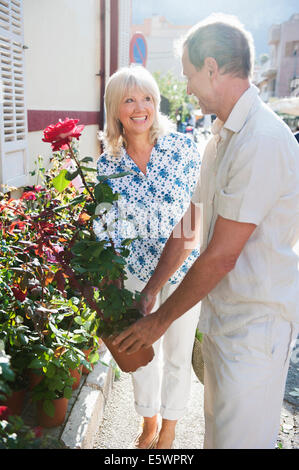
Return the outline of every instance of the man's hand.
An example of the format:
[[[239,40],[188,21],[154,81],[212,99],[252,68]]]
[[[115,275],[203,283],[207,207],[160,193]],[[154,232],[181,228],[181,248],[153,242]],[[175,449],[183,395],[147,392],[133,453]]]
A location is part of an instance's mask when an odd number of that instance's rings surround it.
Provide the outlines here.
[[[113,345],[117,345],[120,352],[125,352],[129,354],[136,352],[143,347],[148,348],[162,336],[167,329],[170,323],[167,319],[163,319],[163,316],[157,311],[139,320],[124,331],[113,340]]]

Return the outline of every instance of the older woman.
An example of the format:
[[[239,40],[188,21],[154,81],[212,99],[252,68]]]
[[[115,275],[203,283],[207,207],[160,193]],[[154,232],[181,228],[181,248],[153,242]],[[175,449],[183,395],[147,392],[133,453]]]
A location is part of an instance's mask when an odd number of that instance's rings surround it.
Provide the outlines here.
[[[160,93],[156,82],[150,73],[140,65],[121,69],[111,77],[106,87],[105,102],[107,120],[103,136],[104,150],[98,161],[98,173],[103,176],[130,170],[130,175],[108,181],[113,190],[121,194],[117,210],[126,221],[112,229],[111,233],[116,243],[120,243],[122,239],[140,237],[133,241],[128,259],[126,289],[141,292],[154,270],[170,233],[186,211],[199,176],[200,160],[196,145],[191,138],[173,131],[171,122],[160,113]],[[199,307],[195,306],[183,317],[174,322],[161,339],[154,344],[155,356],[151,363],[132,374],[136,410],[143,418],[142,429],[135,442],[137,448],[171,448],[175,435],[175,427],[178,419],[184,414],[190,391],[192,346],[199,315]],[[191,253],[182,266],[169,280],[158,296],[153,311],[159,307],[178,285],[199,254],[197,247]],[[97,227],[96,231],[101,237],[101,229]],[[163,417],[161,424],[159,414]]]

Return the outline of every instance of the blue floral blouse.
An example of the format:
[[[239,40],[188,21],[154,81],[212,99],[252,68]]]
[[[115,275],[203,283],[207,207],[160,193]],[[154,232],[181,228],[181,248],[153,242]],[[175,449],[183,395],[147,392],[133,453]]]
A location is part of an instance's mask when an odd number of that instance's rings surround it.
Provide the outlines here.
[[[130,172],[130,174],[116,179],[112,178],[107,180],[111,188],[121,196],[108,213],[106,220],[110,234],[117,247],[126,238],[139,238],[133,241],[130,247],[130,254],[127,260],[127,269],[140,280],[146,282],[151,276],[158,262],[164,247],[174,227],[180,220],[188,208],[200,173],[200,156],[196,145],[192,138],[180,133],[174,132],[158,139],[152,151],[145,176],[123,148],[120,157],[113,157],[104,152],[100,157],[97,164],[98,175],[110,175],[122,172]],[[169,281],[173,284],[179,283],[199,255],[199,249],[194,249],[186,260]],[[101,223],[97,220],[94,227],[96,235],[100,239],[105,238]]]

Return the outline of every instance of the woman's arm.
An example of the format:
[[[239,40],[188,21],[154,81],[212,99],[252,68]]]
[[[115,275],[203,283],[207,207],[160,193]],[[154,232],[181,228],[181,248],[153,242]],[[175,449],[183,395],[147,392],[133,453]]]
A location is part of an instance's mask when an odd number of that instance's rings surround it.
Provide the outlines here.
[[[155,270],[142,292],[142,297],[140,303],[140,308],[143,314],[149,314],[154,306],[156,297],[161,289],[169,279],[183,263],[193,249],[197,248],[199,243],[200,225],[200,207],[190,202],[190,206],[178,224],[174,228],[167,242],[164,247],[163,251]]]

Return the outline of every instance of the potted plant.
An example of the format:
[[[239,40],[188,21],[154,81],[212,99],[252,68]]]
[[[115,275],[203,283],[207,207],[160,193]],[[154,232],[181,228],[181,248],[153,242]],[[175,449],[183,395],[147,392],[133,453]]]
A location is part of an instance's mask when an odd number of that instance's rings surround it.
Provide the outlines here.
[[[76,375],[75,372],[82,367],[86,363],[84,355],[77,347],[76,333],[71,331],[69,323],[70,312],[65,305],[61,307],[61,300],[57,298],[56,303],[57,310],[51,310],[52,314],[47,317],[47,321],[42,326],[43,343],[41,348],[34,350],[34,356],[32,360],[28,365],[29,369],[43,370],[41,381],[32,389],[32,400],[37,403],[37,408],[39,424],[46,427],[56,426],[60,424],[64,421],[68,403],[73,391],[79,385],[81,374]]]
[[[0,406],[0,449],[27,449],[48,448],[52,446],[55,448],[59,448],[60,444],[56,439],[50,436],[44,436],[41,428],[39,427],[32,428],[26,425],[25,424],[20,416],[15,416],[11,409],[6,406]],[[15,378],[15,374],[11,367],[10,360],[11,358],[5,352],[4,342],[0,340],[0,399],[9,394],[10,386]]]
[[[154,356],[153,348],[144,349],[133,355],[121,354],[113,347],[111,338],[134,322],[141,318],[141,314],[135,306],[139,297],[124,288],[126,259],[129,254],[130,239],[124,240],[121,247],[116,251],[113,240],[109,237],[107,229],[107,239],[102,241],[98,240],[94,232],[94,223],[96,219],[102,220],[105,229],[106,207],[118,199],[119,195],[114,193],[107,182],[108,177],[104,176],[90,178],[90,174],[94,175],[96,169],[87,165],[94,160],[90,157],[80,158],[78,149],[74,143],[74,138],[79,139],[84,126],[77,126],[78,120],[68,119],[64,121],[47,127],[44,131],[44,141],[51,143],[54,152],[60,151],[61,158],[70,160],[73,166],[73,170],[62,169],[52,182],[58,192],[63,193],[73,181],[77,179],[78,195],[67,206],[68,210],[80,207],[80,213],[77,219],[76,229],[72,231],[72,236],[68,243],[64,244],[62,251],[53,250],[53,254],[70,284],[86,301],[91,310],[95,312],[100,320],[98,332],[122,370],[132,371],[139,367],[148,363]],[[121,177],[128,173],[109,175],[109,179]],[[55,214],[64,209],[62,206],[54,209]]]
[[[10,385],[10,391],[6,394],[5,398],[0,399],[0,403],[9,407],[11,412],[18,415],[22,412],[26,392],[28,386],[27,365],[31,357],[31,347],[34,342],[38,340],[37,335],[24,325],[22,317],[18,313],[17,299],[11,301],[14,309],[8,308],[4,310],[0,310],[0,338],[4,346],[5,352],[9,355],[11,367],[14,373],[14,379]],[[9,298],[7,295],[5,305],[9,307]]]
[[[32,391],[32,400],[37,403],[37,416],[39,424],[44,427],[56,427],[64,422],[67,410],[68,402],[72,395],[72,387],[74,380],[69,369],[77,365],[77,361],[73,359],[63,347],[56,349],[45,361],[46,365],[43,366],[44,376],[42,380]]]
[[[99,355],[97,351],[99,347],[99,343],[100,339],[97,335],[99,320],[94,312],[90,308],[82,297],[76,297],[76,292],[71,289],[68,289],[68,299],[61,298],[60,303],[60,308],[66,312],[65,317],[61,325],[69,332],[69,339],[79,353],[80,350],[84,355],[81,359],[80,368],[84,374],[88,374],[93,369],[92,365],[99,360]]]

